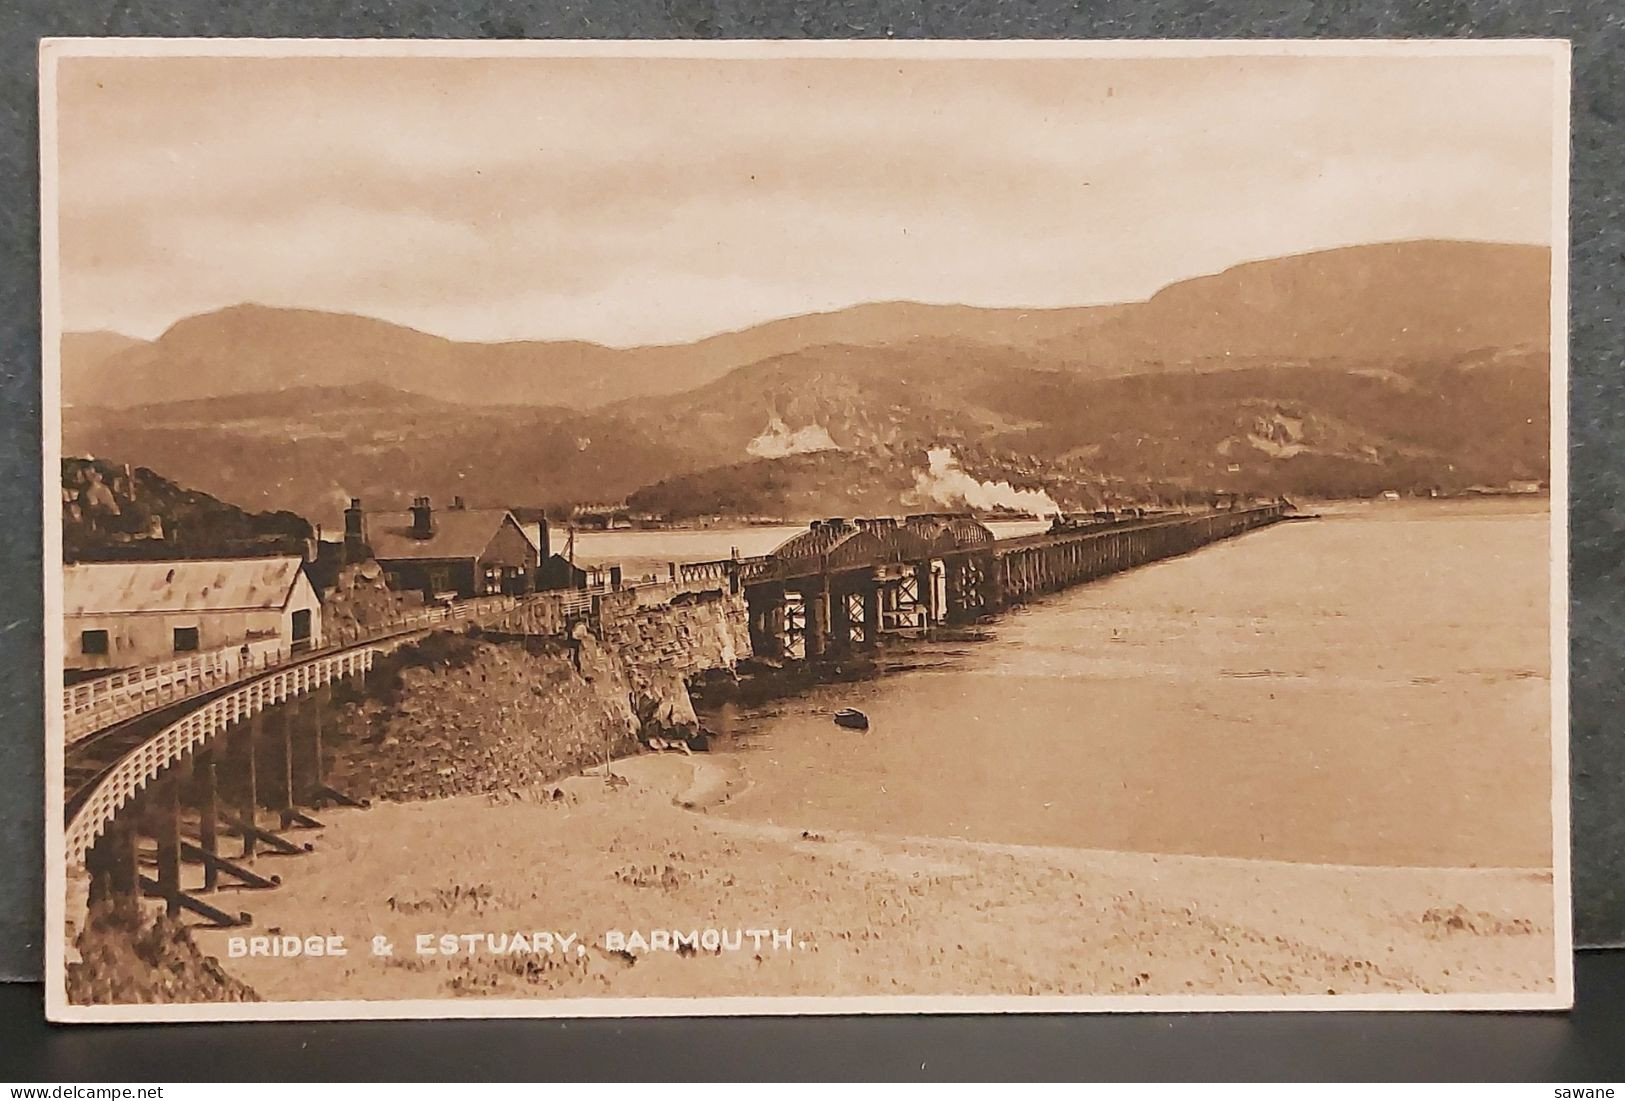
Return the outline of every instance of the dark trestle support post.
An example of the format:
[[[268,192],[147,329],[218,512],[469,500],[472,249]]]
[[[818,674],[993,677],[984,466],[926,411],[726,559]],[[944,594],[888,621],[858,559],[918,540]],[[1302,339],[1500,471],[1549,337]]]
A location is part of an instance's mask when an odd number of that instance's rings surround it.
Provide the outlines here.
[[[805,657],[810,660],[821,657],[826,651],[830,625],[830,593],[826,579],[821,578],[807,584],[803,591],[805,626],[804,647]]]
[[[331,704],[332,692],[331,685],[325,685],[316,695],[311,711],[311,738],[312,742],[311,757],[311,774],[310,791],[313,792],[325,785],[326,781],[323,731],[324,713]]]
[[[87,855],[87,870],[91,876],[90,899],[91,903],[110,902],[115,899],[139,897],[139,879],[137,857],[137,835],[127,820],[134,810],[126,806],[122,815],[111,822]]]
[[[196,800],[199,816],[199,847],[210,856],[218,856],[218,790],[216,766],[212,748],[199,751],[195,759],[193,774]],[[218,886],[218,870],[212,862],[204,860],[204,892],[213,892]]]
[[[140,885],[138,859],[138,834],[127,817],[123,820],[115,820],[108,832],[114,837],[111,849],[112,888],[115,894],[127,898],[140,898]],[[126,814],[133,814],[133,809],[127,809]]]
[[[926,626],[933,626],[940,621],[940,610],[936,606],[936,595],[932,560],[928,560],[915,565],[916,600],[919,607],[924,610]]]
[[[257,824],[258,809],[257,764],[259,735],[264,722],[264,712],[257,712],[244,725],[238,739],[244,760],[244,791],[241,813],[242,820],[251,826]],[[242,857],[251,859],[256,853],[257,841],[252,831],[243,831]]]
[[[277,810],[281,813],[282,826],[287,827],[289,813],[293,811],[296,804],[294,782],[294,732],[300,713],[299,701],[291,699],[275,712],[279,757],[279,785]]]
[[[847,591],[834,585],[832,581],[826,587],[825,602],[829,616],[826,648],[837,653],[844,653],[851,647],[852,624]]]
[[[760,657],[781,658],[785,649],[784,636],[784,605],[785,597],[783,586],[777,583],[746,588],[747,604],[750,610],[750,620],[753,652]]]
[[[176,777],[171,776],[160,781],[153,810],[152,824],[156,841],[157,880],[160,896],[165,900],[167,916],[173,919],[181,913],[181,892],[180,879],[181,857],[179,784]]]

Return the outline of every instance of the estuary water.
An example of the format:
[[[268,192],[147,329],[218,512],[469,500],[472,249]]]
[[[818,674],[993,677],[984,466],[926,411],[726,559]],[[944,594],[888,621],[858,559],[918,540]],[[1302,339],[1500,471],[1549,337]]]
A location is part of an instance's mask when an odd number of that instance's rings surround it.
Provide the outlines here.
[[[896,646],[883,659],[892,671],[857,683],[827,684],[755,707],[731,706],[707,717],[752,781],[747,791],[713,813],[792,827],[951,837],[980,841],[1341,864],[1544,868],[1551,864],[1551,682],[1546,501],[1353,505],[1314,521],[1284,524],[1052,596],[1005,614],[967,638]],[[873,724],[865,734],[834,726],[830,713],[847,706],[863,709]]]

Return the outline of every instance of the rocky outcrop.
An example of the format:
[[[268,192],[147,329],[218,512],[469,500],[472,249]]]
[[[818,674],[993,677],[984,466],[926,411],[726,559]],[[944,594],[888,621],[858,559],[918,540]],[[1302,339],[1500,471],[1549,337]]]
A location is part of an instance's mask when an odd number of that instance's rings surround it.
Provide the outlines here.
[[[323,613],[324,629],[338,637],[346,630],[357,633],[376,627],[423,608],[423,599],[420,593],[391,590],[387,585],[383,570],[375,560],[366,561],[339,566],[332,585],[323,593]]]
[[[716,591],[678,593],[669,602],[646,607],[628,599],[605,599],[601,617],[604,645],[617,655],[625,667],[644,742],[657,746],[678,741],[694,749],[706,743],[689,694],[688,683],[699,674],[734,670],[738,662],[751,656],[747,608],[742,596]]]
[[[361,695],[341,696],[330,742],[335,748],[333,784],[355,796],[396,800],[416,800],[477,793],[521,792],[646,746],[704,748],[705,738],[689,695],[688,680],[705,672],[730,670],[750,653],[747,615],[743,598],[718,592],[677,594],[667,603],[640,603],[640,593],[630,589],[600,598],[599,635],[580,622],[558,639],[441,631],[379,657]]]
[[[158,914],[148,914],[140,904],[126,900],[93,907],[75,945],[81,960],[68,964],[66,978],[68,1000],[75,1004],[136,1004],[259,1001],[254,990],[226,973],[215,958],[201,954],[185,925]]]
[[[630,686],[618,662],[591,638],[569,640],[495,641],[442,632],[397,652],[375,669],[366,695],[343,704],[336,722],[335,785],[353,795],[402,801],[478,793],[519,792],[637,749],[638,722],[632,707]]]
[[[61,471],[63,548],[65,561],[178,557],[249,556],[283,553],[304,554],[315,533],[308,522],[289,512],[253,513],[165,479],[148,469],[88,458],[64,458]]]

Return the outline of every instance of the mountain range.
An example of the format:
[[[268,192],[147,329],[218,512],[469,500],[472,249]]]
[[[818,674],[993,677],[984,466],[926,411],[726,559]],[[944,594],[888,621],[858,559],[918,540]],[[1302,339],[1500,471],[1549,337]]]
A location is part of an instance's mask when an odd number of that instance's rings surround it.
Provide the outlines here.
[[[1041,486],[1079,507],[1118,497],[1226,490],[1344,495],[1545,478],[1547,469],[1550,252],[1543,247],[1448,241],[1415,241],[1351,247],[1260,261],[1168,286],[1144,302],[1036,310],[884,302],[776,321],[686,344],[621,349],[579,342],[462,343],[356,315],[242,305],[181,320],[152,342],[99,332],[63,336],[64,447],[137,463],[241,504],[332,520],[348,495],[394,504],[417,492],[484,503],[551,504],[630,497],[659,513],[809,514],[917,506],[926,449],[950,446],[974,477]]]

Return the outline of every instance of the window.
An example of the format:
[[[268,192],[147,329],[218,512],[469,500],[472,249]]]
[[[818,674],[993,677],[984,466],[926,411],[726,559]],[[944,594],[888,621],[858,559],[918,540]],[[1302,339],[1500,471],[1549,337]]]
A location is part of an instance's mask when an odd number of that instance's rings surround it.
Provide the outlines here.
[[[194,626],[189,627],[176,627],[173,631],[173,647],[175,652],[196,652],[199,648],[199,629]]]
[[[85,655],[105,655],[109,653],[109,632],[103,628],[95,630],[86,630],[81,632],[81,653]]]

